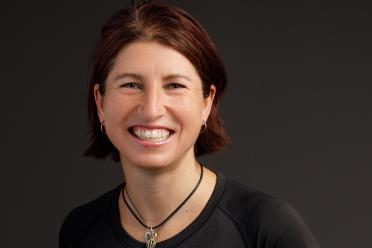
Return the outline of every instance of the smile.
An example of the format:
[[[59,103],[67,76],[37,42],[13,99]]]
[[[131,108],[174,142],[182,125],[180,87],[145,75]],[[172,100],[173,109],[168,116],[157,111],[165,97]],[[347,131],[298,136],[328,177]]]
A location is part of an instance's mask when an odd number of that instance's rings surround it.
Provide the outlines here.
[[[161,128],[151,128],[151,129],[140,127],[131,127],[130,129],[129,127],[129,132],[133,135],[137,137],[138,139],[146,141],[159,142],[164,141],[168,139],[171,134],[172,136],[173,131],[167,129]]]

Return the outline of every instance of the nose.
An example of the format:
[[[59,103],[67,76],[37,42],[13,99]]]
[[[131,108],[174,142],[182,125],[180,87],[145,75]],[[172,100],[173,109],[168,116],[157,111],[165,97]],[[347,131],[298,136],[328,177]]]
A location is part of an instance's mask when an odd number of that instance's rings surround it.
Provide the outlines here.
[[[160,87],[156,87],[153,85],[151,86],[146,88],[143,95],[143,98],[141,99],[140,110],[142,117],[149,121],[157,119],[163,116],[165,112],[164,102],[164,98],[162,90]]]

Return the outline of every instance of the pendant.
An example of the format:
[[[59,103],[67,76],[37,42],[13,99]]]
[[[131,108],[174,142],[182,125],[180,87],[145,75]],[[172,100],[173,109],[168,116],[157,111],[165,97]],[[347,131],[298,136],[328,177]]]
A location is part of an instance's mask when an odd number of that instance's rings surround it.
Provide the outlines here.
[[[155,248],[156,244],[157,234],[151,227],[150,230],[146,232],[145,236],[146,246],[148,248]]]

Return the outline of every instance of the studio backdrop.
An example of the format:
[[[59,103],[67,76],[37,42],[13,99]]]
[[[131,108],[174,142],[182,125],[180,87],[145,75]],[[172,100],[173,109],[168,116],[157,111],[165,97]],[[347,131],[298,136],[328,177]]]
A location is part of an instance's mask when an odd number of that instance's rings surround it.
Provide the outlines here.
[[[229,85],[220,105],[220,111],[227,130],[232,139],[232,144],[221,152],[201,159],[204,165],[287,201],[298,210],[322,247],[346,248],[353,247],[372,247],[371,235],[372,145],[372,104],[371,67],[372,55],[371,4],[367,1],[245,1],[241,0],[219,1],[214,0],[196,1],[169,1],[187,10],[204,26],[214,41],[226,65]],[[120,165],[109,160],[98,161],[81,155],[89,142],[87,119],[87,91],[89,68],[92,49],[102,26],[108,18],[121,8],[129,5],[129,1],[52,1],[38,0],[34,1],[9,1],[1,6],[1,131],[1,157],[2,225],[0,246],[4,248],[20,247],[57,247],[59,229],[65,216],[75,207],[93,199],[117,186],[123,179]]]

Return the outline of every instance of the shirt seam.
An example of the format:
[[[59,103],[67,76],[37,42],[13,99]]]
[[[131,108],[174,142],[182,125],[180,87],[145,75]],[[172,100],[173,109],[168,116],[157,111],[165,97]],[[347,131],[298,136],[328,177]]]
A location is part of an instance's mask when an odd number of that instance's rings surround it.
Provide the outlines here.
[[[231,215],[230,213],[223,208],[218,204],[217,207],[226,217],[230,219],[239,232],[239,233],[243,240],[245,248],[249,248],[248,246],[248,242],[244,234],[244,233],[239,224]]]

